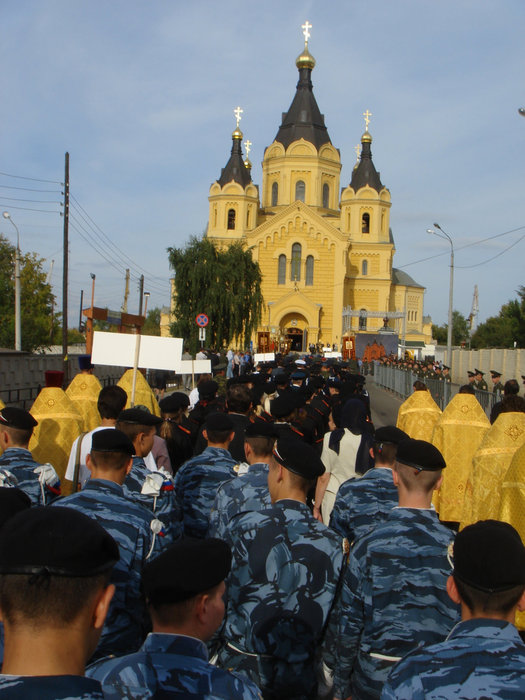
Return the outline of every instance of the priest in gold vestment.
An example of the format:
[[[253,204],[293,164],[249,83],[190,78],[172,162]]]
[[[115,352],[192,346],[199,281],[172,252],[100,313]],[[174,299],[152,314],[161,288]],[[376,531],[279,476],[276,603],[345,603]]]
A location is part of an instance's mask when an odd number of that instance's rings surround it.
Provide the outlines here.
[[[474,457],[466,488],[466,493],[461,524],[461,528],[480,520],[491,519],[498,519],[499,515],[502,483],[515,453],[525,442],[525,412],[506,412],[500,414],[495,422],[486,433]]]
[[[29,444],[29,448],[35,460],[40,463],[50,463],[55,469],[61,481],[63,482],[72,443],[82,431],[83,423],[81,416],[62,388],[63,372],[59,371],[45,371],[46,387],[41,390],[30,410],[31,415],[38,421]]]
[[[78,359],[80,371],[73,379],[66,390],[67,395],[73,403],[83,418],[83,431],[88,432],[99,426],[100,422],[100,417],[97,406],[98,396],[102,388],[98,379],[92,372],[93,368],[90,355],[81,355]]]
[[[408,434],[413,439],[417,439],[431,442],[433,433],[434,427],[441,415],[441,411],[427,389],[415,390],[413,394],[405,400],[399,409],[396,426]]]
[[[152,390],[149,386],[144,376],[140,371],[137,371],[134,406],[138,405],[145,406],[152,414],[160,417],[161,413],[158,403]],[[131,407],[131,401],[133,377],[133,369],[127,369],[117,384],[126,391],[128,398],[126,409]]]
[[[442,454],[448,467],[443,473],[443,480],[440,489],[434,492],[433,502],[441,521],[460,523],[461,519],[466,485],[471,469],[474,456],[485,434],[490,427],[490,423],[475,395],[467,393],[458,393],[451,400],[435,425],[432,441]]]
[[[510,466],[505,475],[501,487],[501,496],[499,510],[499,520],[504,521],[510,524],[516,529],[525,544],[525,442],[513,455]],[[525,612],[516,611],[515,623],[519,630],[525,630]]]

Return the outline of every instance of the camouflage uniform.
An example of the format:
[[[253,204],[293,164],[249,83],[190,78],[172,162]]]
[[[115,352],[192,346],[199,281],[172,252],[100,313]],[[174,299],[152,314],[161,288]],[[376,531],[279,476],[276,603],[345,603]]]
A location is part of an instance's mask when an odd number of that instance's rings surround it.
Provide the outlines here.
[[[39,474],[35,473],[35,469],[43,466],[34,460],[30,451],[25,448],[7,448],[0,457],[0,467],[10,472],[17,480],[17,486],[27,494],[31,500],[32,504],[38,506],[46,505],[56,498],[60,495],[60,482],[57,476],[57,481],[55,485],[51,486],[44,484],[41,486],[39,479]]]
[[[459,608],[452,603],[446,592],[446,580],[452,569],[446,554],[453,540],[453,533],[440,523],[435,510],[396,507],[390,513],[387,520],[357,542],[351,553],[349,565],[344,580],[340,604],[332,617],[333,624],[338,624],[338,629],[332,633],[338,638],[334,683],[336,698],[346,698],[350,695],[361,700],[379,698],[382,686],[394,662],[403,657],[420,643],[430,644],[442,640],[459,619]]]
[[[375,467],[360,477],[350,479],[344,482],[339,489],[331,515],[329,526],[351,543],[367,534],[375,527],[386,520],[392,508],[398,505],[398,491],[393,482],[392,470],[387,468]]]
[[[0,674],[0,698],[5,698],[11,700],[26,700],[31,697],[40,700],[105,700],[111,700],[109,696],[103,695],[101,687],[97,681],[80,676],[65,675],[57,676],[17,676]]]
[[[205,538],[208,530],[210,515],[218,487],[224,482],[237,476],[235,468],[239,466],[226,449],[215,447],[207,447],[201,454],[187,461],[178,471],[175,478],[175,490],[177,499],[182,511],[183,525],[184,534],[200,538]]]
[[[223,539],[229,523],[234,516],[242,512],[262,510],[271,506],[271,501],[268,486],[268,463],[253,463],[249,468],[247,473],[222,484],[218,488],[210,518],[208,536]]]
[[[56,505],[74,508],[99,522],[119,544],[120,559],[112,571],[111,582],[117,586],[94,659],[111,654],[121,655],[136,651],[143,640],[143,623],[146,612],[141,592],[141,571],[152,547],[152,536],[151,524],[154,519],[151,512],[139,504],[132,501],[121,486],[113,482],[99,479],[90,479],[81,491],[56,502]]]
[[[339,591],[339,583],[346,560],[347,542],[314,519],[306,504],[289,499],[283,499],[263,511],[238,514],[231,520],[224,538],[232,548],[232,570],[227,582],[228,602],[217,662],[224,667],[245,672],[270,698],[303,699],[317,697],[316,662],[320,661],[320,651],[329,615]]]
[[[494,619],[473,619],[458,623],[445,641],[414,651],[393,668],[384,687],[381,697],[387,700],[404,698],[412,700],[426,699],[433,700],[464,698],[504,698],[508,700],[519,700],[525,697],[525,647],[516,628],[511,623]]]
[[[125,480],[124,489],[127,496],[152,512],[164,525],[163,537],[160,548],[165,548],[182,535],[182,514],[175,495],[173,479],[170,474],[164,471],[153,472],[149,470],[142,457],[134,456],[132,468]]]
[[[124,657],[100,660],[86,670],[87,677],[98,679],[103,686],[104,692],[109,697],[141,700],[151,697],[161,697],[199,698],[203,700],[222,698],[233,700],[256,700],[261,697],[255,685],[248,680],[219,668],[208,663],[208,654],[205,644],[196,638],[173,634],[154,634],[149,635],[138,652]]]

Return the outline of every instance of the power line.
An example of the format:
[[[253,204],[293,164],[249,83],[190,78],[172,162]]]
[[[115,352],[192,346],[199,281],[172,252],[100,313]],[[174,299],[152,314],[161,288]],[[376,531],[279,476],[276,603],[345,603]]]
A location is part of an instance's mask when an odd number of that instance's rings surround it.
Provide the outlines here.
[[[47,193],[61,193],[61,191],[59,190],[40,189],[21,187],[15,186],[1,185],[0,183],[0,189],[8,189],[28,191],[32,192]]]
[[[509,246],[492,257],[482,262],[475,264],[467,266],[456,266],[457,269],[467,269],[481,266],[490,262],[494,260],[502,255],[516,245],[525,238],[525,233],[518,240],[514,242]]]
[[[48,200],[36,200],[21,198],[17,198],[7,197],[1,196],[3,197],[0,197],[2,200],[13,201],[25,202],[32,203],[37,203],[56,204],[61,205],[62,203],[61,201],[57,202],[52,201]]]
[[[62,185],[64,183],[58,181],[36,178],[15,175],[3,172],[0,172],[0,175],[13,178],[26,180],[40,182]]]
[[[17,206],[13,205],[9,205],[9,208],[12,209],[28,211],[34,211],[44,213],[60,214],[60,212],[58,211],[47,210],[35,208],[30,208]]]

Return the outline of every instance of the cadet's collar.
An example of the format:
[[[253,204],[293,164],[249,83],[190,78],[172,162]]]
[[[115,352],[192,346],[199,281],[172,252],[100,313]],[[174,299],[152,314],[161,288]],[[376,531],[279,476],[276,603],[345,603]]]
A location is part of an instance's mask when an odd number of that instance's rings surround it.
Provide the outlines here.
[[[193,658],[200,658],[208,662],[208,653],[206,645],[200,640],[194,637],[180,634],[158,633],[149,633],[141,649],[151,653],[174,654],[186,656]]]

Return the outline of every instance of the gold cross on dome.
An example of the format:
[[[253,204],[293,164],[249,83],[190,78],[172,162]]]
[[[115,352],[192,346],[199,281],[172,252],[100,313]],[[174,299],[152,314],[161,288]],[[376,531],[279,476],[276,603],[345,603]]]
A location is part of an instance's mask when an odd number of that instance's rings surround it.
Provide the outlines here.
[[[308,42],[308,38],[309,39],[311,35],[309,30],[313,27],[312,26],[307,20],[302,26],[304,38],[305,38],[305,43],[307,46]]]
[[[247,157],[249,156],[249,151],[250,153],[252,143],[250,140],[246,140],[244,143],[245,148]]]
[[[242,117],[241,116],[244,110],[239,107],[238,105],[234,111],[234,115],[236,119],[236,125],[238,129],[239,125],[239,124]]]
[[[359,144],[354,147],[355,153],[356,151],[357,160],[359,160],[361,152],[361,145]]]
[[[365,130],[368,131],[368,127],[370,122],[370,117],[372,116],[372,112],[371,114],[368,109],[367,109],[365,113],[363,113],[363,115],[365,119]]]

